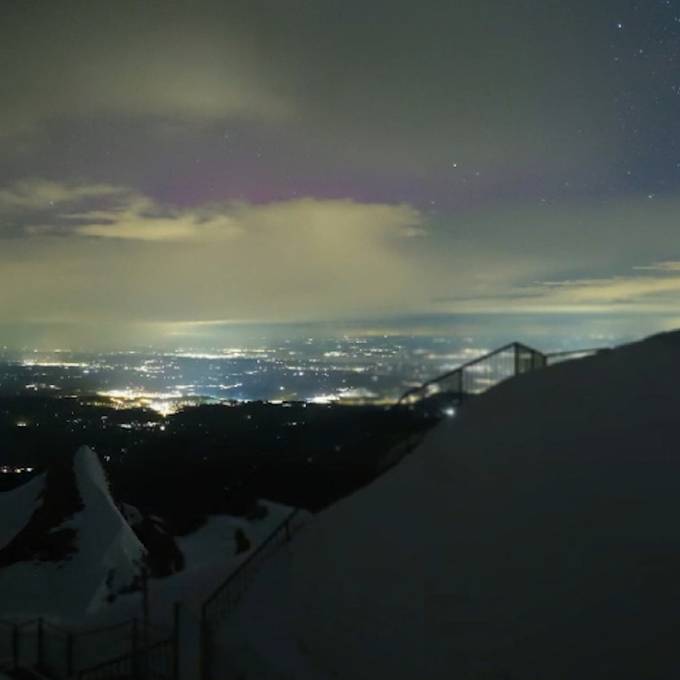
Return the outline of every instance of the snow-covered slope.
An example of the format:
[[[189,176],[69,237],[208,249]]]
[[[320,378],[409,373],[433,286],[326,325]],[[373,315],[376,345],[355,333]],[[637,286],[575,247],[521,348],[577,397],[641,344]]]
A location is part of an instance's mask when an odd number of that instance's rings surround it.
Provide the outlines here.
[[[77,561],[79,579],[87,581],[91,595],[88,608],[95,608],[100,602],[130,586],[138,577],[145,549],[111,498],[106,477],[97,456],[85,446],[76,453],[74,465],[78,488],[85,507],[69,524],[78,530],[79,546]]]
[[[297,536],[290,548],[264,567],[240,611],[242,670],[248,671],[248,654],[277,677],[277,658],[293,658],[320,679],[511,678],[519,679],[668,678],[680,675],[680,655],[676,654],[680,596],[680,333],[671,333],[582,360],[565,363],[503,383],[480,398],[458,418],[444,422],[429,435],[421,447],[375,483],[324,512]],[[273,647],[263,634],[267,621],[288,621],[288,655]],[[285,575],[285,583],[274,590],[267,585]]]
[[[45,474],[37,476],[21,486],[11,491],[0,494],[0,549],[4,548],[27,523],[37,508],[41,501],[40,497],[43,492],[45,484]]]
[[[0,558],[4,559],[0,573],[0,599],[3,616],[47,615],[64,620],[79,620],[133,585],[138,578],[145,550],[111,498],[104,472],[95,454],[86,446],[77,451],[71,462],[64,464],[58,475],[51,470],[11,493],[0,495]]]

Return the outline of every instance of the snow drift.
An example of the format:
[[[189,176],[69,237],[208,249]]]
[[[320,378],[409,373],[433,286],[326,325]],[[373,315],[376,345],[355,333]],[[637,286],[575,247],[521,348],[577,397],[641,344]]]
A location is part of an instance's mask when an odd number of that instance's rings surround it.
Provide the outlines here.
[[[105,474],[97,457],[88,447],[77,450],[74,457],[51,466],[49,470],[18,489],[0,496],[0,598],[2,614],[17,616],[46,615],[63,620],[80,620],[120,594],[138,585],[145,549],[112,500]]]
[[[486,393],[459,416],[438,426],[417,450],[376,482],[324,512],[261,572],[239,612],[243,672],[257,659],[258,673],[266,665],[273,677],[284,677],[286,672],[316,678],[515,678],[520,679],[661,678],[678,677],[677,624],[680,619],[680,426],[680,333],[674,332],[578,361],[567,362],[509,380]],[[266,633],[266,621],[286,622],[288,634],[278,633],[275,650]],[[288,638],[288,654],[279,647]]]

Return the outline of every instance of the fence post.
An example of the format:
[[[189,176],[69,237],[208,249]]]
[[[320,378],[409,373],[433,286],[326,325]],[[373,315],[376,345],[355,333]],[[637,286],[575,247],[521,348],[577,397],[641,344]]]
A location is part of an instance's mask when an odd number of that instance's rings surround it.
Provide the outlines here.
[[[173,624],[172,647],[173,654],[172,665],[172,680],[179,680],[179,656],[180,634],[180,602],[175,602],[173,608]]]
[[[145,635],[148,630],[150,621],[149,594],[149,574],[147,566],[145,564],[142,569],[141,577],[142,581],[141,585],[142,587],[142,605],[144,629]]]
[[[139,652],[138,625],[138,621],[135,617],[132,622],[131,656],[132,676],[134,680],[139,680],[139,660],[138,656]]]
[[[19,666],[19,648],[20,644],[19,635],[19,628],[18,624],[14,624],[12,630],[12,646],[13,664],[15,671]]]
[[[44,656],[44,630],[43,619],[39,617],[37,624],[37,664],[38,668],[43,668]]]
[[[210,666],[209,659],[210,649],[209,631],[207,617],[206,605],[204,603],[202,607],[200,626],[200,657],[199,661],[200,669],[200,676],[201,680],[210,680]]]
[[[69,677],[73,675],[74,671],[74,635],[72,632],[68,632],[67,636],[66,645],[66,658],[67,676]]]

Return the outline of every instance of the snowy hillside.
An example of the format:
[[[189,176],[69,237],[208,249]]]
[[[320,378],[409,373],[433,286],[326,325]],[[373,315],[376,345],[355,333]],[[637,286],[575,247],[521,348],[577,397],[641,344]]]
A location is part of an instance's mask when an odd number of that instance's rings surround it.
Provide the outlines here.
[[[0,598],[3,616],[47,614],[59,619],[79,619],[134,585],[139,577],[145,549],[112,500],[103,470],[95,454],[86,446],[77,451],[73,459],[49,471],[10,493],[0,495]]]
[[[142,603],[139,589],[142,565],[146,565],[150,573],[151,618],[156,625],[167,628],[171,624],[174,603],[181,601],[193,621],[199,614],[202,603],[214,590],[283,520],[292,511],[289,507],[266,501],[259,501],[257,514],[249,519],[221,515],[209,516],[194,532],[178,537],[172,535],[161,517],[141,514],[138,509],[125,503],[116,504],[111,496],[105,474],[95,453],[83,446],[74,456],[55,459],[46,472],[13,491],[0,494],[0,619],[26,619],[43,616],[59,622],[87,627],[117,623],[140,616]]]
[[[230,641],[231,662],[252,677],[369,678],[514,678],[518,679],[663,678],[678,677],[677,624],[680,619],[680,456],[680,333],[670,333],[583,360],[568,362],[510,380],[487,393],[456,418],[442,423],[414,453],[376,482],[321,514],[264,568],[239,611],[239,639]]]

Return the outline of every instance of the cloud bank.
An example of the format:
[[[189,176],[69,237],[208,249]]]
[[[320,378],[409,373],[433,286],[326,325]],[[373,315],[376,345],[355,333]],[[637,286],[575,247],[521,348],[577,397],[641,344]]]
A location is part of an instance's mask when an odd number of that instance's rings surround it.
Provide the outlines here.
[[[365,203],[348,200],[299,199],[256,205],[236,201],[182,208],[162,204],[127,188],[95,185],[61,185],[34,180],[0,190],[0,219],[13,226],[4,232],[0,254],[0,315],[10,318],[68,320],[100,319],[171,320],[248,319],[329,318],[340,312],[393,309],[401,302],[396,292],[416,283],[418,274],[409,261],[410,245],[425,234],[424,216],[412,206]],[[44,205],[51,202],[63,209],[45,224]],[[94,196],[110,204],[104,209],[87,207]],[[9,287],[9,280],[21,280],[25,285]]]
[[[498,218],[494,215],[458,218],[442,227],[437,218],[407,204],[366,203],[350,200],[303,198],[257,204],[233,200],[183,207],[162,202],[127,187],[104,184],[58,183],[36,178],[0,187],[0,316],[17,321],[175,323],[209,323],[215,321],[297,321],[357,317],[380,317],[408,313],[587,313],[613,311],[671,311],[680,292],[680,260],[641,259],[630,262],[605,247],[610,229],[620,233],[619,247],[623,253],[646,237],[635,227],[636,211],[645,208],[647,218],[653,217],[657,235],[674,225],[675,205],[629,206],[612,225],[588,208],[589,220],[601,219],[598,229],[573,209],[560,218],[572,229],[562,232],[557,241],[541,230],[541,211],[519,211],[514,217],[506,215],[505,230],[489,245],[484,236],[486,226]],[[573,272],[574,260],[589,269],[609,270],[613,273],[599,277]],[[589,233],[594,246],[588,263],[581,254],[583,238]],[[648,254],[658,250],[658,244],[648,242]]]

